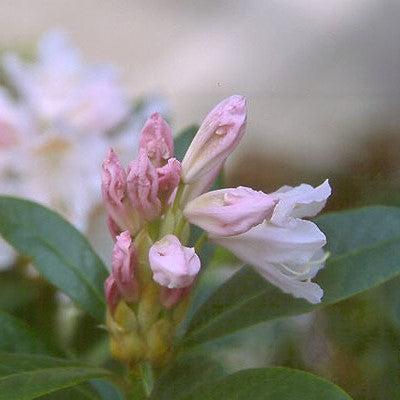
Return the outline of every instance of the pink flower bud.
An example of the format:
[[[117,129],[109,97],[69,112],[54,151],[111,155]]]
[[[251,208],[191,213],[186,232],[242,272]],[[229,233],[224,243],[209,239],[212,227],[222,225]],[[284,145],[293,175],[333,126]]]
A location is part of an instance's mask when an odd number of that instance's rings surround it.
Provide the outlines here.
[[[157,169],[159,189],[159,192],[163,194],[165,198],[169,198],[172,193],[178,185],[180,180],[181,172],[181,165],[179,161],[174,158],[170,158],[165,166],[161,167]]]
[[[191,286],[187,286],[189,287],[170,289],[166,287],[162,287],[160,293],[160,301],[163,306],[168,309],[172,308],[173,307],[185,297],[189,294],[191,290]]]
[[[108,216],[107,221],[107,225],[110,233],[114,241],[115,241],[117,236],[118,236],[121,231],[120,227],[116,224],[116,222],[110,217],[112,216]]]
[[[115,309],[120,301],[121,299],[121,294],[120,294],[118,286],[115,279],[114,279],[113,275],[110,275],[106,280],[104,286],[105,295],[108,307],[112,315],[114,313]]]
[[[111,148],[107,157],[103,163],[102,186],[102,194],[106,209],[109,215],[109,228],[112,234],[115,234],[124,229],[129,229],[133,234],[138,230],[138,220],[135,216],[134,210],[130,206],[127,196],[127,181],[126,174],[118,158]]]
[[[271,216],[275,203],[274,199],[270,196],[260,191],[255,191],[250,188],[244,187],[239,187],[235,189],[224,189],[208,192],[198,197],[187,204],[184,210],[184,215],[189,222],[198,226],[205,230],[213,237],[220,236],[231,236],[240,234],[261,223],[262,221]]]
[[[222,164],[228,156],[237,146],[245,131],[246,119],[245,97],[235,95],[224,100],[215,107],[207,116],[200,127],[187,152],[182,162],[182,175],[185,183],[191,183],[195,181],[218,165]]]
[[[122,296],[127,302],[136,302],[138,298],[138,284],[134,274],[137,263],[137,256],[129,231],[124,231],[116,238],[116,242],[113,249],[112,260],[112,269],[113,275]]]
[[[166,235],[159,241],[153,244],[149,251],[149,258],[150,266],[153,272],[153,279],[162,286],[169,288],[183,288],[191,285],[200,269],[200,260],[193,248],[189,248],[182,245],[177,237],[173,235]]]
[[[166,121],[162,117],[159,113],[153,113],[149,119],[146,122],[142,130],[139,149],[145,151],[148,157],[157,168],[165,164],[168,159],[173,156],[174,150],[172,132],[170,127]]]
[[[127,186],[128,195],[132,205],[142,218],[148,221],[152,220],[160,215],[161,209],[161,203],[158,197],[158,178],[156,169],[148,157],[145,151],[141,150],[137,159],[131,162],[128,169]]]

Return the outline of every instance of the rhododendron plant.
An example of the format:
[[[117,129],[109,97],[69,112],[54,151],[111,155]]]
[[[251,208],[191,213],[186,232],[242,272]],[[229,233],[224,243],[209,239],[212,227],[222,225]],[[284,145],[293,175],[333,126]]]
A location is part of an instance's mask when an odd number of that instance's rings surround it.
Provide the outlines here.
[[[206,180],[207,185],[201,184],[203,191],[211,184],[209,173],[219,172],[225,160],[238,144],[245,131],[246,121],[245,99],[241,96],[231,96],[220,103],[207,116],[193,140],[181,164],[174,158],[172,130],[159,114],[152,115],[142,130],[138,154],[125,171],[112,149],[103,164],[103,197],[109,216],[112,237],[123,231],[116,239],[113,256],[113,269],[104,289],[109,307],[109,325],[115,356],[119,357],[128,335],[143,345],[132,348],[129,358],[125,353],[122,359],[136,363],[145,360],[157,365],[167,361],[172,351],[174,330],[182,315],[176,316],[174,308],[186,307],[188,297],[201,267],[198,244],[193,248],[187,247],[191,224],[201,227],[212,241],[228,249],[243,261],[252,265],[260,275],[284,291],[313,303],[320,303],[323,292],[319,285],[310,281],[324,265],[325,257],[322,249],[326,242],[325,236],[314,223],[302,218],[314,216],[322,209],[331,192],[328,181],[316,188],[303,184],[295,188],[284,187],[270,195],[250,188],[222,189],[205,193],[189,201],[184,192]],[[126,323],[117,310],[131,304],[130,318],[137,318],[139,324],[121,338],[114,326]],[[148,330],[161,321],[165,324],[161,336],[150,335]],[[154,351],[152,340],[162,343],[160,354]],[[140,266],[132,259],[138,251],[143,262]],[[144,309],[148,315],[145,319],[146,326],[142,326],[140,320]],[[171,310],[172,314],[166,314],[165,310]]]

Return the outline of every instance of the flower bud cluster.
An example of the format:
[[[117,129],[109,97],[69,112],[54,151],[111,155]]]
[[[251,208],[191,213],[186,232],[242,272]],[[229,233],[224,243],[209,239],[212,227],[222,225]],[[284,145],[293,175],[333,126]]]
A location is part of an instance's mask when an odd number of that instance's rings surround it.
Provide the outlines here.
[[[125,170],[114,151],[110,150],[103,163],[102,190],[103,199],[108,215],[108,224],[110,232],[115,242],[112,257],[112,271],[105,283],[105,291],[108,307],[108,327],[111,334],[111,350],[116,357],[130,363],[134,363],[146,360],[158,365],[167,359],[171,349],[174,330],[182,317],[193,282],[200,269],[200,261],[193,248],[186,247],[178,237],[173,234],[175,225],[180,221],[174,216],[169,218],[165,217],[171,208],[181,177],[181,163],[173,157],[174,151],[172,132],[168,123],[156,112],[146,122],[142,131],[137,158],[130,162]]]
[[[143,127],[138,155],[125,171],[112,149],[103,164],[102,193],[109,217],[110,231],[115,241],[111,274],[104,285],[108,308],[108,327],[111,334],[111,350],[116,357],[131,364],[146,360],[158,366],[167,360],[172,350],[172,340],[177,325],[184,315],[190,293],[201,267],[200,259],[193,248],[187,246],[191,224],[201,227],[210,240],[226,248],[258,271],[260,275],[284,291],[313,303],[321,301],[322,289],[311,280],[324,265],[325,257],[322,247],[326,244],[326,237],[313,222],[304,219],[320,212],[331,192],[327,181],[315,188],[305,184],[293,188],[285,186],[275,192],[268,194],[245,187],[223,189],[207,192],[223,166],[228,155],[235,149],[244,133],[246,124],[246,112],[245,99],[240,96],[232,96],[216,106],[206,117],[181,163],[175,159],[171,129],[159,114],[153,114]]]

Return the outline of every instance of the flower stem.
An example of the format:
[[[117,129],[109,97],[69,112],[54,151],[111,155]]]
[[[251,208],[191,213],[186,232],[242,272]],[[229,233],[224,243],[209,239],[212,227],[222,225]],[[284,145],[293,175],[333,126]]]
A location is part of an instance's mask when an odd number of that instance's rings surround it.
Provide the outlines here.
[[[142,382],[143,387],[146,397],[150,397],[150,395],[153,389],[154,383],[154,375],[153,370],[149,362],[143,362],[140,367],[141,370]]]
[[[195,251],[198,255],[203,246],[207,240],[207,235],[204,231],[200,236],[196,242],[194,246],[195,250]]]

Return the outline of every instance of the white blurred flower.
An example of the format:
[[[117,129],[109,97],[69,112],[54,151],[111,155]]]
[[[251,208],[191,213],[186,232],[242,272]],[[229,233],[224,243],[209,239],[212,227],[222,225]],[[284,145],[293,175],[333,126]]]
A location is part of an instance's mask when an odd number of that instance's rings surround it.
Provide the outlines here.
[[[145,117],[133,111],[132,102],[123,88],[118,75],[111,65],[90,65],[83,62],[77,49],[73,47],[64,32],[54,31],[46,34],[39,43],[37,60],[29,63],[21,60],[17,55],[9,54],[4,57],[4,67],[8,77],[16,90],[17,100],[12,100],[5,90],[0,88],[0,194],[16,195],[37,201],[58,211],[83,232],[88,230],[91,215],[95,207],[100,204],[100,180],[99,169],[109,147],[113,147],[124,156],[124,151],[130,154],[137,151],[139,129],[136,128],[137,118],[141,120]],[[9,262],[13,252],[0,241],[0,267]],[[144,103],[149,112],[160,102]]]
[[[73,132],[79,131],[86,134],[101,134],[114,127],[127,117],[129,109],[128,97],[120,84],[118,74],[111,65],[88,65],[83,63],[78,50],[73,47],[64,33],[57,31],[52,31],[44,35],[38,47],[38,60],[34,63],[25,63],[17,56],[13,54],[6,55],[4,59],[4,68],[21,97],[22,101],[26,103],[39,122],[64,131]]]

